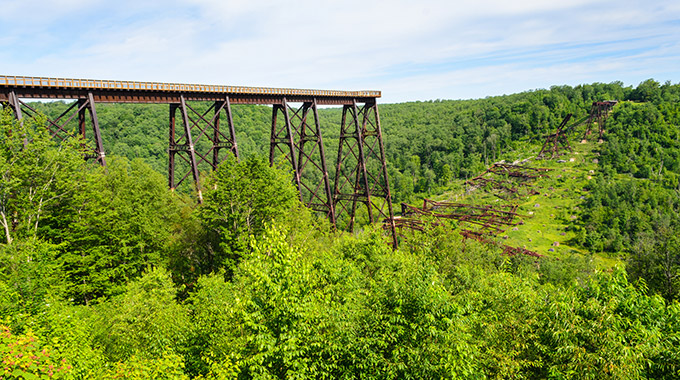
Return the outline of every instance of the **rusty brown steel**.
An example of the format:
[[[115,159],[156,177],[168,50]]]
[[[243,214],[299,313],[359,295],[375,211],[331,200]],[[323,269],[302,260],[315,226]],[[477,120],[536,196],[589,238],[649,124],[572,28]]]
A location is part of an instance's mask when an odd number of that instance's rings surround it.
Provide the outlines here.
[[[94,159],[103,166],[106,166],[105,154],[101,137],[101,133],[96,112],[95,102],[90,93],[83,98],[78,99],[73,103],[55,119],[45,117],[46,127],[52,139],[56,138],[62,141],[68,138],[79,136],[85,159]],[[24,116],[35,117],[39,115],[39,112],[29,105],[21,100],[11,91],[8,97],[11,108],[14,112],[17,119],[22,121]],[[92,126],[93,138],[93,146],[88,144],[86,129],[86,111],[90,116],[90,121]],[[72,128],[69,127],[77,115],[78,119],[78,128]]]
[[[169,186],[173,190],[180,185],[191,175],[194,181],[196,191],[199,203],[202,203],[202,195],[199,182],[198,165],[194,144],[191,131],[196,124],[189,116],[189,111],[195,112],[196,111],[188,107],[184,98],[180,97],[180,104],[170,104],[170,127],[169,156]],[[177,181],[175,176],[178,169],[176,159],[178,156],[189,166],[189,170]],[[182,123],[182,132],[178,134],[176,126],[176,113],[179,109]]]
[[[588,136],[592,133],[592,127],[593,123],[597,123],[599,132],[599,138],[602,139],[604,132],[604,126],[610,112],[613,108],[619,101],[613,100],[611,101],[599,101],[593,102],[591,108],[590,113],[588,119],[586,123],[586,128],[585,132],[583,136],[583,140],[586,140]]]
[[[3,102],[7,102],[13,110],[17,119],[22,122],[23,115],[21,110],[21,106],[19,98],[16,96],[16,92],[14,90],[10,90],[7,94],[6,99],[2,99]]]
[[[560,150],[564,150],[573,151],[566,133],[566,126],[572,115],[571,113],[566,116],[558,127],[556,132],[546,136],[546,139],[541,150],[537,156],[539,158],[545,158],[549,151],[551,158],[554,158],[560,154]]]
[[[106,166],[105,154],[102,140],[100,128],[96,111],[95,102],[92,93],[90,92],[86,101],[87,105],[86,107],[89,113],[92,124],[95,147],[95,151],[96,157],[92,157],[103,166]],[[84,130],[81,125],[82,135],[83,139],[85,139],[85,135]],[[84,119],[81,116],[80,119]]]
[[[207,109],[200,110],[180,98],[180,104],[170,104],[170,129],[168,180],[171,189],[175,189],[191,175],[200,201],[201,196],[198,173],[200,164],[213,170],[231,153],[238,159],[238,150],[235,137],[235,132],[229,99],[226,95],[222,100],[211,103]],[[183,133],[176,134],[176,112],[179,108],[182,113]],[[220,117],[223,111],[226,115],[226,120],[228,124],[228,135],[220,127]],[[186,170],[177,165],[176,157],[180,157],[182,162],[186,163]],[[199,142],[208,139],[208,144],[199,144]],[[226,154],[220,154],[220,150],[227,150]],[[179,170],[181,177],[175,177]],[[208,115],[214,111],[213,116]]]
[[[296,186],[301,201],[302,201],[301,180],[299,168],[297,161],[296,150],[295,137],[293,132],[291,119],[288,104],[284,96],[280,104],[273,105],[270,141],[270,155],[269,159],[270,165],[274,165],[277,154],[283,154],[286,160],[290,162],[293,172],[293,180]],[[283,118],[283,123],[278,124],[278,119],[279,112]]]
[[[158,103],[177,104],[181,102],[180,94],[184,96],[185,101],[220,101],[229,96],[232,104],[280,104],[282,98],[286,97],[290,102],[310,102],[316,99],[319,105],[351,105],[356,98],[360,103],[381,97],[381,92],[373,90],[349,91],[256,87],[145,82],[81,79],[49,78],[0,75],[0,101],[8,101],[9,90],[14,90],[18,98],[67,99],[77,99],[86,97],[91,92],[96,102],[135,103]]]
[[[216,111],[212,120],[213,133],[212,146],[213,157],[212,164],[213,170],[216,169],[219,164],[223,159],[220,157],[219,153],[221,149],[226,149],[238,159],[239,157],[238,149],[236,139],[235,129],[229,96],[228,95],[221,101],[216,101],[213,107]],[[223,110],[224,111],[229,130],[229,136],[225,135],[220,129],[220,116]]]
[[[445,202],[439,202],[427,199],[424,199],[423,207],[421,208],[402,203],[402,216],[428,216],[440,219],[450,219],[477,225],[486,230],[496,233],[503,232],[502,226],[511,226],[523,224],[523,221],[515,222],[514,219],[520,216],[516,211],[517,205],[500,206],[496,207],[489,205],[479,205]]]
[[[344,223],[349,231],[353,231],[357,212],[357,205],[361,203],[366,206],[367,216],[370,222],[375,222],[378,216],[382,219],[393,220],[393,214],[389,184],[385,161],[384,148],[377,104],[373,101],[366,103],[360,108],[356,99],[352,105],[344,105],[343,111],[334,186],[333,199],[338,222]],[[396,236],[394,222],[390,222],[390,229],[393,233],[392,245],[396,247]]]
[[[515,198],[523,196],[537,194],[531,187],[530,181],[547,176],[545,173],[553,169],[539,168],[534,168],[518,165],[496,163],[478,176],[466,181],[465,184],[478,188],[484,188],[488,190],[497,197],[506,201]],[[520,192],[520,189],[525,189],[527,192]]]
[[[335,213],[330,186],[330,179],[328,173],[317,105],[315,101],[310,103],[304,103],[297,109],[289,106],[294,135],[294,144],[298,155],[297,162],[300,179],[301,199],[310,209],[324,213],[334,228],[335,226]],[[315,172],[320,174],[321,180],[315,180]],[[314,120],[310,124],[310,118]]]

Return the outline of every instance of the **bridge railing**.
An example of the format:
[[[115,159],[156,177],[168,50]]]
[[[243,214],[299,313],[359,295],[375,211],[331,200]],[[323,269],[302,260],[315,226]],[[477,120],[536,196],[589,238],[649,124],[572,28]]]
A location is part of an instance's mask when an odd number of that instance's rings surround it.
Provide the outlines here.
[[[181,92],[226,93],[235,94],[307,96],[332,97],[363,97],[377,98],[381,96],[381,92],[369,90],[357,91],[321,90],[303,89],[259,87],[212,85],[148,82],[81,79],[55,78],[16,76],[8,76],[0,75],[0,87],[34,87],[72,89],[84,89],[134,91],[158,91]]]

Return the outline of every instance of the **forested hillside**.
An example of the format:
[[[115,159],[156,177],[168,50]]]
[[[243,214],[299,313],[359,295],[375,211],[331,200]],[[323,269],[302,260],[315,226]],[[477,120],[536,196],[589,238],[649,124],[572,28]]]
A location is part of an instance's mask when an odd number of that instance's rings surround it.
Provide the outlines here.
[[[392,188],[397,202],[419,195],[437,193],[454,179],[464,179],[475,175],[506,152],[520,149],[528,141],[542,141],[542,135],[555,128],[569,112],[579,116],[587,115],[593,101],[616,99],[625,100],[632,96],[634,90],[616,82],[609,84],[594,84],[574,87],[561,86],[511,95],[477,100],[420,102],[379,105]],[[167,173],[168,123],[168,107],[163,105],[99,104],[97,108],[106,154],[122,155],[130,159],[142,158],[158,172]],[[239,151],[245,158],[251,154],[268,156],[272,112],[270,107],[237,105],[232,107]],[[319,111],[320,120],[330,172],[335,171],[333,161],[337,155],[341,108],[326,108]],[[61,102],[35,104],[37,109],[54,119],[68,106]],[[205,138],[196,144],[207,143]]]
[[[449,220],[401,237],[399,248],[393,251],[379,226],[363,226],[357,234],[337,232],[301,204],[286,168],[269,167],[267,159],[271,109],[263,106],[233,107],[241,160],[228,159],[203,180],[204,203],[196,204],[189,192],[167,190],[167,106],[97,105],[109,165],[105,169],[82,159],[81,143],[73,138],[60,143],[49,139],[41,119],[17,122],[6,108],[0,120],[0,348],[2,378],[327,378],[680,378],[680,250],[678,213],[680,185],[680,85],[649,80],[634,88],[619,83],[566,86],[477,100],[420,102],[379,105],[394,202],[419,203],[425,197],[446,200],[480,197],[463,184],[497,161],[532,160],[547,134],[555,130],[566,115],[586,116],[593,101],[619,100],[606,121],[604,138],[581,144],[582,125],[570,135],[581,161],[541,162],[555,173],[546,180],[536,215],[552,201],[561,214],[549,215],[567,226],[573,249],[539,257],[502,255],[497,246],[461,239],[461,223]],[[341,109],[319,110],[328,157],[335,157]],[[531,220],[504,238],[538,242],[548,215]],[[48,116],[60,115],[65,103],[35,103]]]

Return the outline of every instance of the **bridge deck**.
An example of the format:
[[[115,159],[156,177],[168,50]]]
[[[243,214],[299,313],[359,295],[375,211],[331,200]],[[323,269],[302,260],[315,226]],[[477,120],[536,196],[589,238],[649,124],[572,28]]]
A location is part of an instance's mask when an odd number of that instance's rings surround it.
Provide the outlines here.
[[[187,100],[202,101],[215,101],[224,100],[227,95],[232,104],[279,104],[284,97],[288,102],[310,102],[315,99],[318,104],[331,105],[352,104],[353,99],[362,102],[381,97],[381,91],[346,91],[280,88],[212,85],[125,81],[11,76],[0,75],[0,101],[8,101],[10,91],[14,91],[18,98],[57,99],[75,99],[87,97],[92,92],[95,102],[136,103],[179,103],[181,94]]]

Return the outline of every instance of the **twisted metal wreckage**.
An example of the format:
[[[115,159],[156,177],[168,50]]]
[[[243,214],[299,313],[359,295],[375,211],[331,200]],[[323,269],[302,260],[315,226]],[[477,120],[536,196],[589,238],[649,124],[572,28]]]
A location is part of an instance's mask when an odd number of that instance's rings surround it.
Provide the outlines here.
[[[540,159],[546,158],[549,154],[551,159],[561,155],[561,151],[565,150],[572,152],[573,150],[569,142],[568,135],[573,132],[576,127],[585,123],[586,127],[582,140],[586,140],[592,133],[592,125],[597,122],[599,133],[599,139],[602,139],[604,132],[604,125],[611,111],[618,101],[613,100],[611,101],[603,101],[593,102],[589,114],[567,127],[567,124],[573,115],[570,112],[563,120],[554,133],[544,136],[546,139],[541,150],[537,156]]]
[[[460,233],[464,239],[472,239],[486,244],[499,245],[494,241],[486,236],[494,236],[506,230],[500,229],[504,226],[516,226],[524,223],[520,220],[516,220],[520,215],[516,212],[518,205],[503,205],[496,207],[489,205],[477,205],[460,203],[440,202],[424,199],[422,208],[402,203],[402,216],[393,218],[396,229],[402,233],[406,230],[422,232],[431,227],[442,225],[444,220],[454,220],[469,223],[481,227],[478,231],[463,229]],[[504,245],[500,245],[503,250],[503,254],[511,256],[520,254],[538,257],[544,257],[536,252],[521,248]]]
[[[538,194],[538,192],[532,189],[532,181],[545,176],[544,172],[550,171],[553,169],[537,168],[533,168],[524,166],[500,163],[496,163],[480,175],[465,182],[465,184],[476,188],[483,188],[489,191],[497,197],[507,201],[518,197]],[[519,192],[523,187],[527,191],[526,195]]]
[[[425,198],[422,209],[402,203],[402,216],[385,221],[385,226],[393,225],[398,231],[408,230],[424,232],[428,227],[441,225],[440,220],[447,219],[479,225],[480,229],[476,231],[464,229],[459,232],[465,239],[471,239],[488,244],[499,245],[488,237],[503,232],[499,227],[517,225],[523,222],[513,222],[515,217],[520,216],[516,213],[517,205],[502,206],[498,208],[488,205],[478,205],[432,201]],[[536,190],[531,189],[531,182],[542,177],[547,177],[544,173],[553,170],[545,168],[534,168],[514,164],[495,163],[480,175],[464,182],[473,189],[482,188],[504,200],[538,194]],[[586,123],[586,129],[583,139],[590,135],[593,123],[598,124],[600,140],[604,132],[604,123],[617,101],[593,102],[589,115],[566,127],[572,116],[571,112],[563,119],[556,132],[548,135],[537,158],[543,159],[550,155],[551,159],[560,155],[562,150],[572,151],[568,136],[577,126]],[[519,254],[540,258],[545,256],[524,248],[501,245],[504,254],[511,256]],[[525,194],[519,191],[525,189]]]

